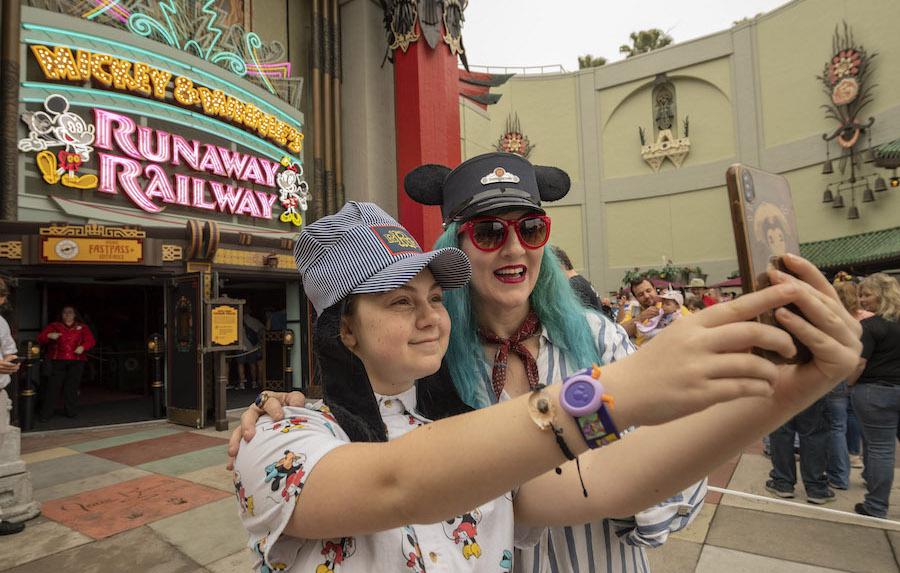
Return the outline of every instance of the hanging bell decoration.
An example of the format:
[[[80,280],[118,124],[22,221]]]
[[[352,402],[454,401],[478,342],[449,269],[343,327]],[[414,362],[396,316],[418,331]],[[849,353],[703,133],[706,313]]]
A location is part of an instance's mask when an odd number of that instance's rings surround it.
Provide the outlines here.
[[[885,181],[883,177],[879,175],[875,180],[874,185],[874,192],[882,192],[886,190],[887,186]]]
[[[824,175],[832,174],[834,172],[832,164],[830,158],[827,158],[823,165],[822,172],[823,176]]]
[[[859,218],[859,213],[858,209],[856,205],[852,205],[849,209],[847,218],[851,220],[854,220]]]
[[[832,192],[830,188],[826,187],[826,189],[823,194],[823,197],[822,202],[825,203],[829,203],[834,201],[834,198]]]
[[[842,208],[845,206],[844,203],[842,196],[839,192],[834,199],[832,206],[834,208]]]
[[[874,202],[875,198],[874,194],[871,188],[867,185],[862,195],[862,203]]]

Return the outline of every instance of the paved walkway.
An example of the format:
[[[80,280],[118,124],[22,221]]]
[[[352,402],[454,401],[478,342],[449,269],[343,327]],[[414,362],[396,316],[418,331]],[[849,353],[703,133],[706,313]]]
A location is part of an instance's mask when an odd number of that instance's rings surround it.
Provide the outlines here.
[[[251,570],[245,534],[239,522],[230,472],[224,470],[226,433],[155,423],[120,428],[26,435],[22,441],[22,455],[32,474],[35,499],[43,503],[41,516],[29,522],[24,533],[0,538],[0,571],[67,573],[125,571],[156,573],[227,573]],[[687,572],[717,573],[768,572],[802,573],[839,571],[888,573],[899,572],[900,524],[876,523],[854,515],[822,512],[808,505],[799,487],[797,503],[776,503],[762,487],[771,463],[754,446],[712,475],[710,484],[766,497],[763,501],[710,493],[700,516],[690,528],[673,536],[663,547],[649,551],[654,573]],[[838,493],[838,500],[827,508],[851,512],[864,491],[858,469],[854,471],[850,490]],[[894,507],[888,518],[900,521],[900,507]]]

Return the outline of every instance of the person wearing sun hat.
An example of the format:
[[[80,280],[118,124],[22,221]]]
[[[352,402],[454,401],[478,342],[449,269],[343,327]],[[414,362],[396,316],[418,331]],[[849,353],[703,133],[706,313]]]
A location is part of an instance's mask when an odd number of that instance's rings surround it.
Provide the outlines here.
[[[694,277],[689,283],[688,287],[693,295],[701,299],[706,307],[712,306],[718,302],[715,299],[708,295],[706,288],[707,288],[704,279],[699,277]]]

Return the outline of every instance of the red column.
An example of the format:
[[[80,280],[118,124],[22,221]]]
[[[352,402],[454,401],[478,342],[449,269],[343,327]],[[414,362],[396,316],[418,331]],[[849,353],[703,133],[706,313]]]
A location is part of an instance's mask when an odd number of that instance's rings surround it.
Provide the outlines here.
[[[442,41],[433,51],[421,37],[416,43],[410,45],[406,53],[399,50],[394,52],[395,108],[397,147],[398,206],[400,220],[425,250],[429,250],[442,232],[440,210],[438,206],[423,206],[409,199],[403,189],[403,177],[414,168],[425,163],[436,163],[454,167],[460,163],[460,130],[457,57],[450,53],[449,47]]]

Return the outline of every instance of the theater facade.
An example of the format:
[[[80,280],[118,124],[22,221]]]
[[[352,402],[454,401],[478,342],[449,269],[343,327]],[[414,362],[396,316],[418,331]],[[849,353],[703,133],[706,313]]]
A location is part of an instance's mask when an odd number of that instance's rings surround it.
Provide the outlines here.
[[[166,415],[174,422],[201,427],[211,422],[213,399],[213,357],[204,350],[208,300],[221,296],[244,301],[243,311],[267,326],[259,381],[274,389],[292,389],[308,382],[310,365],[306,345],[309,315],[292,256],[293,239],[312,208],[321,208],[322,193],[315,197],[304,168],[315,158],[307,149],[309,98],[304,96],[311,36],[291,29],[308,30],[314,3],[269,2],[271,9],[255,16],[248,11],[249,2],[203,3],[178,1],[169,3],[24,3],[12,26],[17,32],[18,83],[14,141],[5,140],[6,158],[13,156],[16,175],[2,195],[6,221],[0,224],[0,271],[12,287],[11,320],[21,347],[57,318],[63,305],[75,305],[97,338],[82,385],[82,401],[120,404],[129,397],[148,397],[162,382]],[[41,370],[36,364],[18,382],[17,391],[40,389]],[[147,352],[155,335],[160,353]],[[154,362],[161,353],[163,366],[157,374]],[[250,29],[267,29],[269,35],[253,33]],[[232,380],[236,369],[226,366]]]

